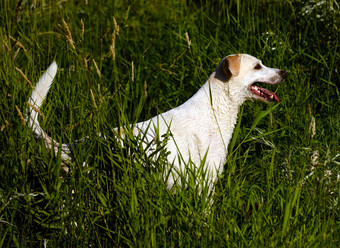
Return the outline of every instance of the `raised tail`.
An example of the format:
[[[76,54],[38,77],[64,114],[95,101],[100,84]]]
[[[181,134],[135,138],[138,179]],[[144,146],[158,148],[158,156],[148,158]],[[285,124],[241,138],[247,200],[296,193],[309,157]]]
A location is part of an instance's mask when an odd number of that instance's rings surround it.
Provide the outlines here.
[[[30,115],[26,112],[25,118],[29,126],[32,130],[34,135],[39,139],[43,140],[48,150],[55,152],[53,153],[57,155],[59,147],[59,143],[53,140],[41,127],[38,120],[38,116],[43,102],[46,97],[51,86],[54,78],[56,75],[58,66],[55,61],[49,66],[46,72],[42,75],[35,87],[28,101]],[[61,144],[61,158],[63,163],[62,166],[64,171],[67,172],[68,169],[65,165],[71,161],[71,151],[68,144]]]
[[[38,119],[39,111],[44,100],[52,84],[54,78],[57,72],[57,65],[55,61],[54,61],[47,70],[41,77],[35,87],[28,101],[30,115],[26,115],[26,120],[29,124],[29,127],[31,127],[34,134],[37,138],[42,138],[44,133],[44,132],[40,126]]]

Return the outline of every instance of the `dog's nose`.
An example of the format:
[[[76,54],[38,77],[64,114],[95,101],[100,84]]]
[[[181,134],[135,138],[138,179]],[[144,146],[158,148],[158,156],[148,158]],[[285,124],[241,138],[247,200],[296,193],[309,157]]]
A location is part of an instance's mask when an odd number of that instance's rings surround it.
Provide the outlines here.
[[[279,73],[282,78],[286,78],[287,74],[287,72],[282,70],[279,72]]]

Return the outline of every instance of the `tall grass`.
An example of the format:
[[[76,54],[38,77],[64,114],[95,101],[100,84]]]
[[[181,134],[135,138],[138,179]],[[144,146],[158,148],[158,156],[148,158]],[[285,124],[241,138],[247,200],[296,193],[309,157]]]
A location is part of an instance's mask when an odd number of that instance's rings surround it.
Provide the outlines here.
[[[340,135],[339,50],[339,2],[335,0],[327,1],[161,1],[16,1],[2,0],[0,7],[0,74],[2,93],[0,104],[0,247],[79,247],[340,247],[339,194]],[[177,185],[175,190],[168,190],[163,179],[167,177],[166,151],[160,144],[159,156],[146,156],[139,140],[129,136],[122,147],[114,138],[112,128],[147,119],[181,104],[197,91],[225,55],[242,52],[259,57],[265,65],[289,71],[288,79],[274,89],[282,102],[272,105],[256,102],[247,102],[242,108],[229,149],[224,171],[216,185],[213,205],[208,208],[209,202],[195,186],[195,173],[188,175],[191,179],[186,186]],[[59,71],[42,110],[41,126],[56,140],[64,143],[87,136],[86,142],[77,148],[74,161],[70,166],[70,174],[60,177],[61,155],[51,155],[40,141],[36,140],[21,118],[27,107],[26,103],[32,89],[28,82],[34,83],[53,60],[57,60]],[[97,136],[98,132],[113,139],[103,140]]]

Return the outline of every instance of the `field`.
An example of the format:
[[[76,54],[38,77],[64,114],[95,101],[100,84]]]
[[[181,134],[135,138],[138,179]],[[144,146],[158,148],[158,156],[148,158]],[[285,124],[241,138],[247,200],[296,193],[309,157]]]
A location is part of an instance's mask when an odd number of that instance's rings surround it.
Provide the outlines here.
[[[232,1],[156,0],[102,1],[0,0],[0,79],[1,85],[0,114],[0,247],[340,247],[340,73],[339,42],[340,14],[339,1],[293,0]],[[223,173],[216,184],[213,205],[209,208],[191,179],[185,187],[168,190],[163,180],[167,150],[160,148],[161,156],[156,160],[151,156],[146,156],[138,140],[129,136],[122,147],[114,138],[112,128],[144,120],[180,105],[197,91],[225,56],[233,53],[246,53],[258,57],[266,66],[288,70],[288,78],[279,85],[271,87],[282,100],[278,103],[247,102],[242,106],[232,140],[228,148],[229,152]],[[56,141],[66,143],[88,135],[87,141],[76,152],[68,174],[60,175],[61,155],[53,155],[36,139],[22,118],[28,106],[26,102],[37,80],[55,59],[60,68],[42,109],[41,125]],[[113,138],[104,140],[95,134],[100,133]]]

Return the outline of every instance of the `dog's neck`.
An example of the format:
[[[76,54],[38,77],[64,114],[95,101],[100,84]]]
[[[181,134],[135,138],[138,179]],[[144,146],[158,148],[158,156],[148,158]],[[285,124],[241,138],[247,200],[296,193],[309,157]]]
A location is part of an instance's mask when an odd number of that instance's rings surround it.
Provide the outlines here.
[[[222,75],[216,75],[216,70],[209,78],[207,81],[197,93],[190,102],[200,106],[206,106],[212,110],[211,112],[205,108],[200,109],[202,112],[202,116],[205,116],[207,112],[211,113],[210,117],[216,122],[224,144],[227,154],[227,148],[230,140],[232,136],[233,130],[237,122],[238,114],[241,104],[242,106],[243,101],[237,101],[233,100],[237,97],[231,95],[233,92],[228,92],[227,81],[220,81]],[[201,101],[206,101],[205,103]]]

